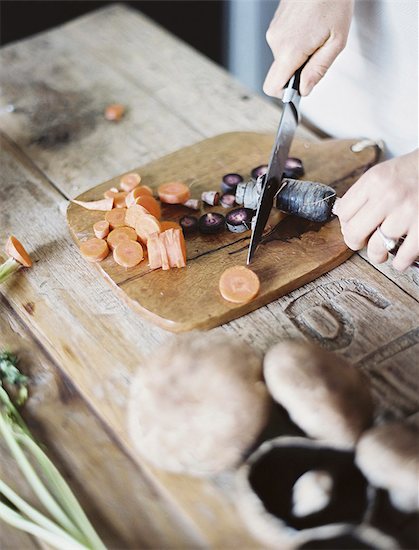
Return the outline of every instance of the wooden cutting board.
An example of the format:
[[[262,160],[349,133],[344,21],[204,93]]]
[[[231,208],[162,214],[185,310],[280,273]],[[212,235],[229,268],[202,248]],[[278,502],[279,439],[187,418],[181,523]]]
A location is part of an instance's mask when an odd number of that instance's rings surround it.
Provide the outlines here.
[[[309,282],[345,261],[352,253],[343,242],[339,224],[336,219],[325,224],[317,224],[290,216],[281,222],[273,237],[259,247],[251,266],[260,278],[261,286],[259,295],[250,303],[241,305],[229,303],[222,298],[218,290],[219,277],[226,268],[237,264],[245,265],[250,232],[237,234],[226,231],[219,235],[197,235],[187,239],[187,268],[150,271],[146,260],[135,268],[125,269],[115,263],[111,254],[97,266],[118,294],[146,318],[167,330],[179,332],[195,329],[209,329],[246,314]],[[191,186],[192,197],[199,198],[203,190],[219,190],[222,177],[225,173],[238,172],[247,180],[253,167],[267,162],[273,142],[273,135],[244,132],[235,132],[220,135],[200,142],[130,171],[137,171],[142,177],[142,183],[153,187],[170,180],[182,180]],[[303,159],[306,172],[304,178],[333,186],[340,196],[370,166],[378,160],[377,148],[370,146],[355,154],[350,148],[358,140],[325,140],[317,143],[294,141],[289,155]],[[69,228],[77,244],[93,235],[92,224],[104,218],[105,212],[93,212],[71,203],[67,212]],[[76,197],[86,201],[103,198],[104,191],[119,184],[120,175]],[[197,214],[182,206],[162,205],[162,219],[175,220],[186,214]],[[225,214],[226,210],[221,207],[205,207],[203,211],[215,210]]]

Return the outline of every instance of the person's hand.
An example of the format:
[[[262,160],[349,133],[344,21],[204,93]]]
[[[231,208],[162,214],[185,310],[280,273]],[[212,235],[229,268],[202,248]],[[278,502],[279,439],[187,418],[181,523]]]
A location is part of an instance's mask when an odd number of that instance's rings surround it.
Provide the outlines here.
[[[311,56],[301,75],[300,88],[301,95],[307,96],[324,75],[337,56],[343,49],[346,43],[353,11],[353,0],[281,0],[278,8],[266,34],[266,39],[273,53],[274,61],[266,77],[263,89],[266,94],[275,97],[281,97],[284,86],[297,69]]]
[[[354,250],[362,249],[368,242],[367,254],[373,263],[382,263],[387,260],[388,255],[382,235],[396,241],[403,236],[407,236],[393,260],[393,267],[400,271],[405,270],[419,255],[419,149],[410,153],[379,164],[368,170],[347,192],[342,198],[336,201],[333,211],[339,218],[344,238],[348,247]],[[376,230],[380,226],[382,234]]]

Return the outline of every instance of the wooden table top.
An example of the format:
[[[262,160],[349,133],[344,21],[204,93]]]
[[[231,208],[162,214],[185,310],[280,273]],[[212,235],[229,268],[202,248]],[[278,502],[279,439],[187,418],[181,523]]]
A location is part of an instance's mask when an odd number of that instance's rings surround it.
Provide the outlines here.
[[[135,11],[114,4],[57,28],[1,49],[2,79],[0,101],[1,158],[0,209],[0,245],[2,249],[9,234],[20,236],[35,260],[34,268],[21,273],[0,287],[0,346],[20,355],[22,367],[34,381],[25,417],[62,470],[105,541],[114,548],[258,547],[236,512],[232,496],[232,475],[211,481],[168,474],[150,467],[136,456],[127,436],[125,414],[127,391],[133,373],[144,358],[174,336],[150,324],[125,306],[79,253],[66,228],[65,215],[68,199],[122,172],[210,136],[236,130],[275,131],[279,116],[276,106],[244,88],[224,70]],[[401,275],[388,265],[372,266],[363,251],[329,273],[269,305],[222,327],[262,351],[283,337],[313,340],[344,356],[370,376],[379,412],[391,418],[404,418],[419,410],[419,325],[419,275],[412,270]],[[40,548],[34,540],[2,525],[3,548]],[[126,104],[130,110],[119,124],[111,124],[102,118],[105,105],[115,102]],[[316,140],[316,136],[301,126],[299,139]]]

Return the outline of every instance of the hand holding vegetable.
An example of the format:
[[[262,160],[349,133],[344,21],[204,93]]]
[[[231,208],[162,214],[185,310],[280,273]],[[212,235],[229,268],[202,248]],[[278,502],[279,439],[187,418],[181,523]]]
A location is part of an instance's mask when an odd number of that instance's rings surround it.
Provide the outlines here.
[[[419,216],[419,148],[411,153],[386,161],[371,168],[349,189],[342,199],[336,202],[333,210],[340,220],[345,241],[349,248],[356,250],[363,248],[368,242],[368,256],[373,263],[384,263],[388,257],[388,253],[385,247],[383,235],[397,242],[401,236],[406,236],[393,261],[393,267],[400,271],[406,270],[419,255],[419,230],[418,226]]]
[[[309,61],[302,71],[300,87],[301,96],[307,96],[316,84],[320,81],[337,56],[343,49],[346,43],[353,11],[353,0],[290,0],[281,0],[280,4],[266,34],[266,38],[274,57],[274,61],[269,71],[264,84],[264,92],[268,95],[280,98],[282,90],[287,82],[297,69],[310,57]]]

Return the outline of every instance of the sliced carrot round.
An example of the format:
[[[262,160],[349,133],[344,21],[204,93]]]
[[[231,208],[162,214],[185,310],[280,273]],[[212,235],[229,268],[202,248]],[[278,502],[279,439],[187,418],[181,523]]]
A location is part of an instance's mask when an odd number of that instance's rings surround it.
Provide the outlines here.
[[[25,267],[32,267],[32,261],[29,255],[23,246],[17,238],[11,235],[6,242],[5,250],[8,256],[10,256]]]
[[[124,267],[128,268],[133,267],[137,265],[143,260],[144,256],[144,252],[142,246],[138,242],[130,241],[123,241],[118,244],[114,250],[113,255],[115,262]]]
[[[128,193],[124,191],[123,191],[116,193],[113,198],[114,200],[114,207],[117,208],[125,208],[126,206],[126,197]]]
[[[139,174],[135,173],[128,173],[130,174],[126,174],[121,178],[120,183],[120,187],[123,191],[128,192],[132,191],[136,186],[138,186],[141,181],[141,177]]]
[[[81,253],[85,259],[91,262],[99,262],[106,258],[109,252],[109,249],[106,241],[102,239],[95,238],[91,238],[81,243],[80,248]]]
[[[160,223],[157,218],[149,214],[147,214],[138,218],[135,228],[136,233],[142,242],[146,244],[148,239],[151,234],[156,233],[161,233],[161,228]]]
[[[258,294],[260,287],[260,282],[258,276],[252,271],[246,267],[242,266],[234,266],[225,270],[222,274],[219,281],[219,289],[222,296],[225,300],[235,303],[246,303],[250,301]]]
[[[136,232],[133,228],[127,227],[118,227],[110,232],[107,238],[107,242],[110,248],[114,250],[119,243],[125,241],[137,241],[137,236]]]
[[[127,209],[125,217],[125,225],[130,227],[135,228],[137,222],[141,216],[145,215],[149,215],[149,213],[144,207],[140,205],[134,204]]]
[[[103,220],[96,222],[93,226],[93,230],[95,234],[96,238],[103,239],[109,234],[110,226],[109,222],[105,220]]]
[[[178,229],[182,230],[182,229],[179,223],[173,221],[167,220],[169,221],[161,221],[160,223],[162,232],[166,231],[168,229]]]
[[[138,186],[131,190],[128,194],[126,198],[126,203],[127,207],[131,206],[136,203],[135,202],[136,199],[141,196],[152,196],[152,192],[150,188],[147,186]]]
[[[110,211],[106,213],[105,218],[106,221],[108,221],[111,229],[124,226],[126,225],[125,218],[127,210],[128,209],[117,208],[115,208]]]
[[[184,183],[179,181],[175,181],[162,184],[157,189],[160,200],[163,202],[171,204],[182,204],[188,200],[191,196],[190,188]]]
[[[154,197],[150,196],[141,196],[136,199],[135,203],[142,206],[152,215],[159,219],[161,218],[161,210],[160,205]]]

